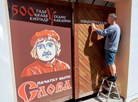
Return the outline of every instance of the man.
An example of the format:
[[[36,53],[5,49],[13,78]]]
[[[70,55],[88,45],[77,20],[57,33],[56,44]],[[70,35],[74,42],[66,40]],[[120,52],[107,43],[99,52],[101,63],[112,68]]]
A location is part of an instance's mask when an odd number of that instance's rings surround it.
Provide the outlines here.
[[[31,41],[30,39],[30,44],[33,48],[30,53],[32,57],[33,58],[37,59],[36,61],[25,68],[22,72],[21,77],[31,76],[36,75],[47,73],[50,73],[51,72],[63,70],[70,69],[70,66],[66,63],[56,58],[56,57],[60,55],[59,54],[61,50],[60,48],[61,46],[59,42],[60,38],[58,34],[55,31],[51,30],[44,30],[42,31],[38,32],[37,31],[35,35],[33,35]]]
[[[96,29],[97,34],[101,35],[102,36],[106,36],[105,47],[104,46],[105,51],[105,55],[106,65],[109,66],[110,70],[112,76],[107,78],[107,80],[115,82],[117,80],[116,71],[116,65],[114,64],[115,56],[116,51],[117,53],[118,47],[118,46],[120,38],[120,28],[116,22],[117,17],[114,13],[110,13],[108,16],[107,22],[111,25],[110,26],[104,30],[100,30],[96,28],[95,24],[93,22],[91,26],[92,26],[95,31]]]

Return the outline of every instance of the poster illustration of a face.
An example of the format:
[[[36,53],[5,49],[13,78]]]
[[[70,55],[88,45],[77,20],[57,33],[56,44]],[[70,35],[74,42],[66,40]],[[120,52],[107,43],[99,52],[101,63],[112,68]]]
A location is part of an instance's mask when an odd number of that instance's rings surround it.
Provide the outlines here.
[[[72,98],[72,67],[71,34],[72,6],[57,5],[37,2],[27,1],[12,0],[8,0],[9,12],[10,19],[11,41],[12,48],[13,70],[14,70],[16,90],[15,90],[17,98],[17,102],[59,102],[58,100],[62,98],[66,101]]]
[[[60,46],[61,48],[61,45],[59,41],[60,40],[60,36],[53,30],[42,30],[44,31],[36,32],[34,36],[33,34],[31,41],[30,39],[30,45],[33,47],[30,53],[33,59],[34,58],[38,61],[36,61],[28,66],[24,69],[21,75],[21,77],[31,76],[45,73],[49,73],[51,72],[63,70],[70,69],[70,66],[66,63],[56,58],[57,55],[58,57],[61,51]]]

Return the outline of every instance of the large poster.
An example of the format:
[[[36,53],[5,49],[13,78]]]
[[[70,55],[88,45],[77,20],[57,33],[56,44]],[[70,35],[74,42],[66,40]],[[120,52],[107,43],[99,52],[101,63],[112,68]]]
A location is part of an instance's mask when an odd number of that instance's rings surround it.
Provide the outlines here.
[[[49,4],[29,2],[13,0],[13,1],[9,0],[8,2],[10,19],[11,36],[12,42],[12,50],[13,54],[14,68],[16,84],[16,88],[17,98],[18,102],[43,102],[56,101],[60,99],[68,100],[72,98],[72,78],[71,71],[72,73],[71,54],[71,22],[72,12],[71,7],[64,6],[60,6]]]

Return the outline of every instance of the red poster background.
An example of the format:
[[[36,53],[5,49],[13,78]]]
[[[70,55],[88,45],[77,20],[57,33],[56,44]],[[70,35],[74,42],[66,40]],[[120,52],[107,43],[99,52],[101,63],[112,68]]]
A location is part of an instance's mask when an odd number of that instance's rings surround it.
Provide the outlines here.
[[[71,54],[71,26],[65,26],[67,27],[61,26],[62,25],[64,25],[64,22],[60,22],[62,23],[60,26],[57,25],[59,24],[53,25],[41,24],[33,22],[29,22],[21,20],[17,20],[12,18],[11,20],[10,18],[11,37],[12,39],[12,49],[13,53],[14,67],[16,84],[16,88],[17,98],[18,102],[23,102],[25,98],[28,100],[30,99],[31,95],[31,91],[37,90],[37,92],[31,101],[32,102],[47,102],[52,101],[65,97],[64,100],[68,100],[72,98],[72,76],[71,71],[72,73]],[[30,54],[30,52],[32,49],[32,47],[30,45],[30,40],[35,33],[46,29],[49,30],[53,30],[60,36],[61,50],[60,54],[58,57],[58,59],[65,62],[69,65],[71,69],[54,72],[31,76],[27,77],[23,77],[21,78],[20,76],[24,68],[36,61],[36,59],[32,58]],[[24,98],[19,96],[19,89],[24,83],[28,83],[26,82],[32,82],[38,86],[31,89],[31,84],[26,84],[26,86],[24,88],[24,92],[21,92],[25,95]],[[70,89],[69,86],[68,89],[64,90],[64,89],[60,92],[56,93],[58,83],[62,83],[61,88],[67,87],[66,85],[68,84],[70,85]],[[51,89],[49,90],[53,91],[52,95],[47,92],[47,89],[49,85],[53,85],[55,88],[55,90]],[[58,79],[56,80],[51,82],[45,83],[40,84],[42,85],[36,84],[39,82],[43,82],[47,80],[55,79],[56,77]],[[45,95],[40,88],[41,87],[43,87],[45,92]],[[39,91],[41,96],[38,99],[38,95]],[[66,11],[62,12],[64,15],[64,12],[69,12],[65,10]],[[67,78],[64,77],[66,76],[71,76]],[[71,14],[71,8],[69,13]],[[61,76],[63,78],[60,80]],[[35,4],[36,6],[37,9],[37,4]],[[12,15],[11,12],[10,15]]]

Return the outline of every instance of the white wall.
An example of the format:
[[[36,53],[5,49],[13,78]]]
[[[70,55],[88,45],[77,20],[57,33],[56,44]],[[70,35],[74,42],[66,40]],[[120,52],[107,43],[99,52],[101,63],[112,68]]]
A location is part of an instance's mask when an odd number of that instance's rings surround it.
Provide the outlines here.
[[[127,102],[128,102],[133,99],[136,98],[138,98],[138,0],[132,0],[132,8],[131,19],[131,23],[130,28],[131,26],[130,42],[130,49],[129,64],[128,78],[128,82],[127,97]]]
[[[0,0],[0,102],[14,102],[13,89],[12,79],[11,66],[10,58],[9,49],[8,35],[7,28],[6,14],[5,1],[7,0]]]

